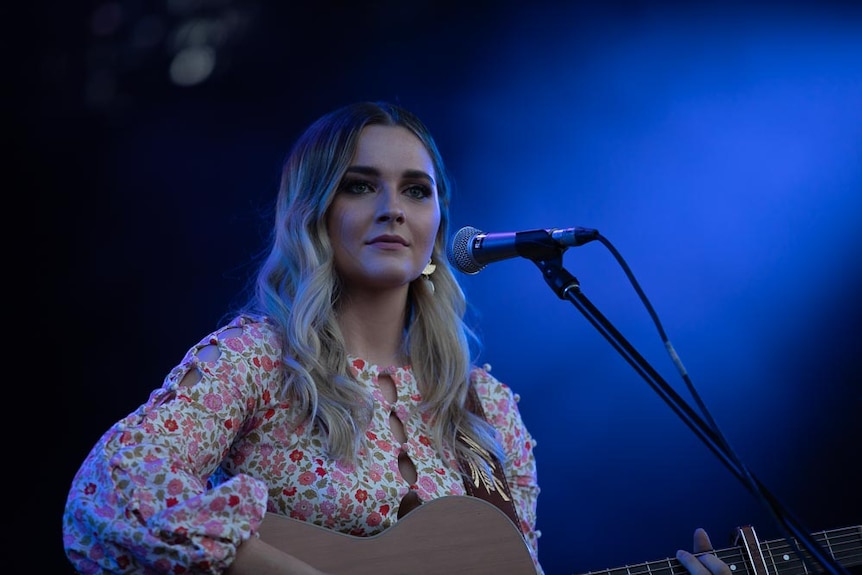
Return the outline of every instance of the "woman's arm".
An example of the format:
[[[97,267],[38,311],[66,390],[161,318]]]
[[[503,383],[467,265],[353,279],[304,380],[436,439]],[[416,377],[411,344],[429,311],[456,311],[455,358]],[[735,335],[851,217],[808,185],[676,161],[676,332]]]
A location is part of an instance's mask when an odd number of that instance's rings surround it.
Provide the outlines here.
[[[292,556],[285,553],[257,537],[252,537],[241,544],[237,550],[236,558],[227,570],[225,575],[326,575],[325,573]]]

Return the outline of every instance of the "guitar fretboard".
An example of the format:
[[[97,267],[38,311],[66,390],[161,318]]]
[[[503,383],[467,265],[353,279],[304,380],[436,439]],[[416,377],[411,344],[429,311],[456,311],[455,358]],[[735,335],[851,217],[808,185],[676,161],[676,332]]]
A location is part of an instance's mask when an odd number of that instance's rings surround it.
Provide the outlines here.
[[[761,542],[759,547],[770,575],[807,575],[824,571],[811,556],[800,544],[805,560],[799,557],[791,544],[784,539]],[[812,534],[816,543],[844,567],[862,566],[862,526],[858,525],[850,527],[827,531],[823,531]],[[612,569],[586,572],[580,575],[688,575],[688,571],[676,558],[668,558],[663,560],[638,564]],[[729,565],[734,575],[755,575],[742,546],[714,551],[715,555]]]

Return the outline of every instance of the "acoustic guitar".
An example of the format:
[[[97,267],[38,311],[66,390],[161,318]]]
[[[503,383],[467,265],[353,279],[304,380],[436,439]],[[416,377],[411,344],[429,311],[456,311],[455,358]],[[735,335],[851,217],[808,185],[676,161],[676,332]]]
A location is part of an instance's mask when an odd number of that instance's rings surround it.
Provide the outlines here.
[[[382,533],[368,537],[351,536],[305,522],[270,513],[261,526],[260,535],[264,541],[324,571],[340,575],[443,575],[454,574],[477,575],[535,575],[535,569],[526,543],[521,534],[504,513],[487,501],[469,496],[447,496],[423,503]],[[712,552],[730,565],[735,575],[810,575],[807,565],[784,539],[758,542],[752,527],[739,528],[739,546]],[[847,568],[862,564],[862,526],[855,526],[813,534],[813,539],[839,563]],[[585,572],[580,575],[687,575],[687,571],[674,557],[662,560],[606,570]]]
[[[326,572],[341,575],[447,575],[451,574],[478,575],[535,575],[536,571],[525,540],[510,519],[494,505],[482,499],[466,496],[446,496],[425,502],[400,519],[393,526],[374,536],[360,537],[345,534],[269,512],[259,531],[262,540]]]

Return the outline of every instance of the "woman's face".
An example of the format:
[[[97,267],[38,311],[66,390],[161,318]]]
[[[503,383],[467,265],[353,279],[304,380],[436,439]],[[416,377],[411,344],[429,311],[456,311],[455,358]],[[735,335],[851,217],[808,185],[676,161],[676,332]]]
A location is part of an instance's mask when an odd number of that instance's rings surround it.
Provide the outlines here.
[[[365,289],[383,289],[404,286],[418,277],[430,259],[440,222],[440,212],[435,174],[431,157],[420,140],[404,127],[372,125],[364,128],[360,134],[356,150],[327,214],[327,229],[334,252],[335,267],[346,290]]]

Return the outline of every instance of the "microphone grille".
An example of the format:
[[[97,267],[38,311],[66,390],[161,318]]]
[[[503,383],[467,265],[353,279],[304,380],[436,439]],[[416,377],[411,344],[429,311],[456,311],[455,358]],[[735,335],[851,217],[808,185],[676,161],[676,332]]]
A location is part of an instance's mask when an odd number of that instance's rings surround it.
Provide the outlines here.
[[[479,230],[470,226],[466,226],[457,231],[447,249],[447,258],[452,266],[464,273],[469,274],[475,274],[482,270],[485,266],[477,262],[469,250],[469,246],[473,238],[477,235],[483,233]]]

